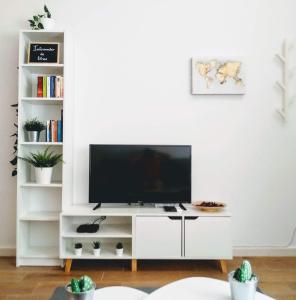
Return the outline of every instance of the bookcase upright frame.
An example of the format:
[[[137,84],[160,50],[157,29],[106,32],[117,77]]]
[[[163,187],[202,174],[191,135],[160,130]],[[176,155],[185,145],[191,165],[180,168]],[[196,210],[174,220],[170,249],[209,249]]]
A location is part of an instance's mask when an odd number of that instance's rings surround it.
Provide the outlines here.
[[[61,265],[61,261],[59,258],[59,215],[62,210],[63,184],[63,164],[54,167],[53,178],[52,183],[48,185],[40,184],[36,184],[33,168],[23,161],[18,158],[17,193],[17,212],[16,227],[17,231],[16,242],[16,266],[40,265],[44,266],[49,265]],[[40,142],[27,142],[25,138],[25,133],[23,128],[24,122],[28,119],[36,117],[43,122],[53,119],[60,119],[60,113],[64,106],[64,98],[37,98],[36,77],[39,76],[60,75],[64,76],[64,57],[65,35],[64,31],[26,30],[22,30],[19,34],[18,107],[18,156],[28,155],[30,152],[34,152],[42,150],[49,146],[58,153],[64,153],[64,142],[45,142],[45,133],[42,134]],[[60,45],[60,60],[57,64],[37,63],[27,63],[27,56],[28,46],[30,42],[58,42]]]

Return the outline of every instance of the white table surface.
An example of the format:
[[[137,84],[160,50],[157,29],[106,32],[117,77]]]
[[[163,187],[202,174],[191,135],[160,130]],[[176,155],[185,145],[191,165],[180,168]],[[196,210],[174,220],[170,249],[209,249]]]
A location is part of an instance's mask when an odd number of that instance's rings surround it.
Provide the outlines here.
[[[202,277],[194,277],[192,278],[188,278],[173,282],[158,289],[144,299],[151,300],[215,300],[231,300],[230,289],[228,282],[215,279],[208,278]],[[258,300],[272,300],[274,299],[267,296],[257,292],[255,299]]]
[[[148,294],[142,291],[132,288],[120,286],[111,286],[113,287],[108,287],[99,289],[95,291],[94,298],[92,299],[97,300],[117,300],[115,299],[124,300],[140,300],[146,298]]]

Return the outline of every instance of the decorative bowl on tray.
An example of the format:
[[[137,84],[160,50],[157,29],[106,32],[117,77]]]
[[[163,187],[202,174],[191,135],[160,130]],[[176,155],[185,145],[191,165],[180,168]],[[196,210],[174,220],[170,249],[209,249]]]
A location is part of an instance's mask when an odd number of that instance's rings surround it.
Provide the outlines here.
[[[222,210],[226,207],[226,204],[221,202],[214,202],[198,201],[200,202],[195,202],[193,205],[197,207],[199,209],[206,212],[218,212]]]

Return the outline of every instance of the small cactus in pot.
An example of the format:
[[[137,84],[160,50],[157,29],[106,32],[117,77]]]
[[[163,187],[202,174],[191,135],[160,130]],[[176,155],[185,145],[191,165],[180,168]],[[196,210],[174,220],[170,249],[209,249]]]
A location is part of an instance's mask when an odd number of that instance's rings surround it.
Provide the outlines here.
[[[250,262],[246,260],[244,260],[239,268],[238,268],[234,271],[230,272],[228,276],[229,281],[231,290],[231,294],[232,300],[254,300],[257,286],[258,282],[256,275],[252,273],[252,268]]]

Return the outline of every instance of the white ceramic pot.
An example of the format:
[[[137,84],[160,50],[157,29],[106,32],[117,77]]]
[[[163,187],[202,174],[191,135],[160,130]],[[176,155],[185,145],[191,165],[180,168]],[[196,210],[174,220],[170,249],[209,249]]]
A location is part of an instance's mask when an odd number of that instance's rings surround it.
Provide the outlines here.
[[[35,166],[35,171],[36,183],[39,184],[49,184],[51,183],[52,171],[53,168],[52,167],[42,168],[36,168]]]
[[[75,251],[75,255],[77,256],[81,256],[82,254],[82,248],[76,248],[74,249]]]
[[[123,254],[123,248],[121,249],[117,249],[116,247],[116,255],[118,256],[122,256]]]
[[[41,20],[41,22],[44,28],[44,30],[52,30],[54,28],[55,24],[55,20],[51,18],[49,18],[43,17]]]
[[[100,256],[100,253],[101,249],[99,248],[97,249],[93,248],[93,252],[94,256]]]
[[[245,282],[240,282],[233,278],[235,271],[233,271],[228,274],[228,279],[230,284],[231,294],[231,299],[234,300],[254,300],[255,298],[256,291],[258,282],[257,278],[255,278],[249,281]]]

